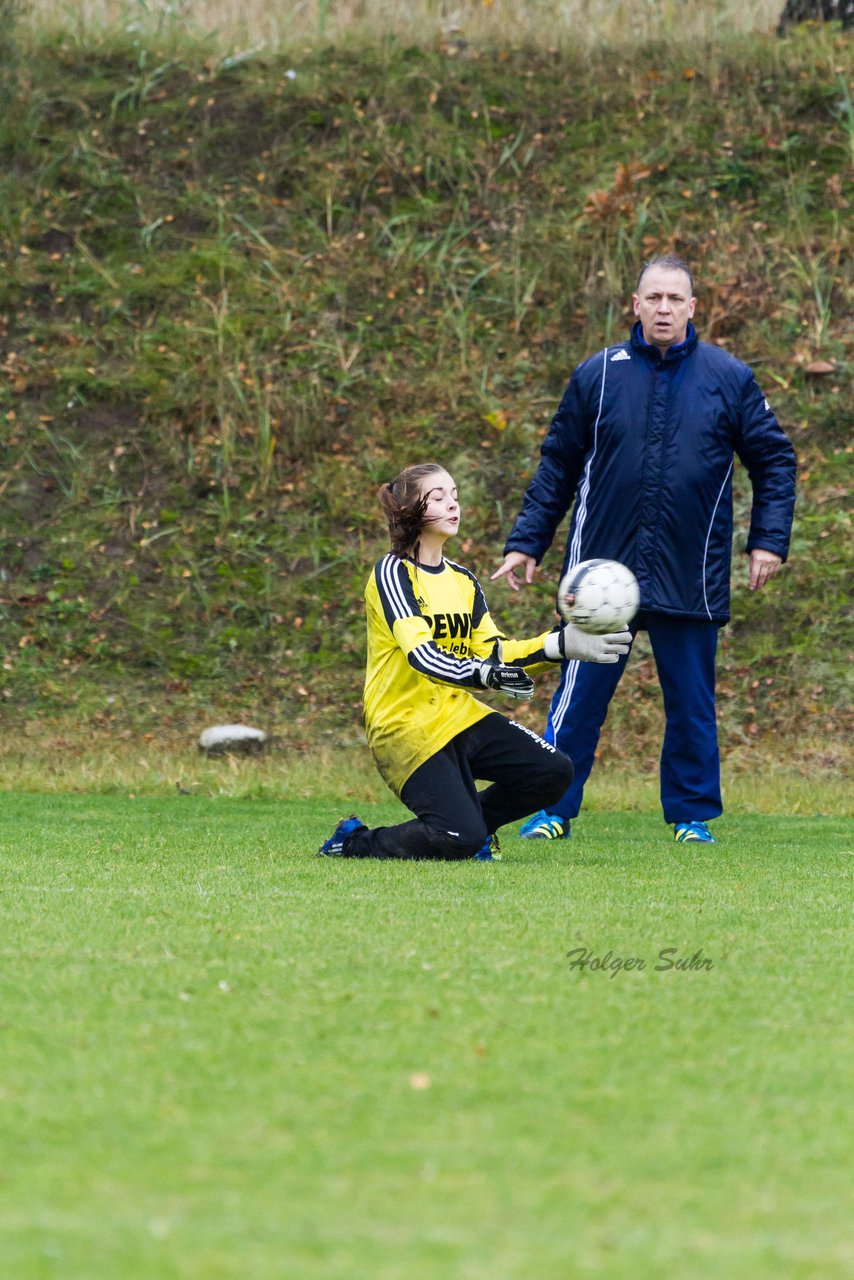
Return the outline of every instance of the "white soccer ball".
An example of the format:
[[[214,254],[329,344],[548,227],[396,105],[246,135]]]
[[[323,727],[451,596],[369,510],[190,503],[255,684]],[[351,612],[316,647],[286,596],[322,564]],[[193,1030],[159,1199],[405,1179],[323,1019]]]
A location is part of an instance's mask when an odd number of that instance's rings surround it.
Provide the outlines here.
[[[640,599],[639,587],[635,576],[627,566],[615,561],[603,559],[591,559],[572,566],[563,577],[558,588],[558,609],[565,622],[571,622],[588,633],[601,634],[618,631],[626,627],[638,610]],[[574,603],[568,603],[568,596],[574,596]]]

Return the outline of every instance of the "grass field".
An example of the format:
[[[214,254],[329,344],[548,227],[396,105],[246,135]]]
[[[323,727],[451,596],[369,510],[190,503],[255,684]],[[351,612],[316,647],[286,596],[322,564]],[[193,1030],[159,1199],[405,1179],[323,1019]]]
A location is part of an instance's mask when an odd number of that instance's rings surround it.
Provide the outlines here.
[[[5,793],[2,805],[2,1141],[0,1273],[16,1280],[234,1280],[298,1277],[302,1280],[571,1280],[575,1277],[828,1280],[853,1274],[845,1207],[850,1195],[846,1111],[852,1083],[851,932],[852,829],[846,817],[743,815],[719,821],[717,849],[676,849],[657,816],[594,811],[582,819],[570,844],[527,844],[506,833],[501,864],[395,865],[317,860],[311,854],[342,811],[333,799],[254,800],[204,796],[52,795]],[[644,969],[573,967],[567,953],[581,946],[600,959],[644,961]],[[370,822],[395,820],[398,807],[382,800],[359,808]],[[668,949],[692,968],[659,968]]]

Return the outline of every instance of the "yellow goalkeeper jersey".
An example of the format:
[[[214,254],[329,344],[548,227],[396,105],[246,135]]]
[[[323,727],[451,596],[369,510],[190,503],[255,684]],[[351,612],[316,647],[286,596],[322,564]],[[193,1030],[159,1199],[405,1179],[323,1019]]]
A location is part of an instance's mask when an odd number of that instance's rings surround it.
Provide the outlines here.
[[[454,737],[493,711],[470,692],[480,688],[475,660],[490,657],[496,639],[502,640],[503,663],[529,668],[545,663],[544,642],[548,632],[530,641],[507,640],[492,620],[479,582],[467,568],[446,559],[437,567],[424,566],[390,553],[377,562],[365,588],[367,623],[367,666],[364,691],[364,717],[368,743],[378,768],[391,789],[398,795],[412,773]]]

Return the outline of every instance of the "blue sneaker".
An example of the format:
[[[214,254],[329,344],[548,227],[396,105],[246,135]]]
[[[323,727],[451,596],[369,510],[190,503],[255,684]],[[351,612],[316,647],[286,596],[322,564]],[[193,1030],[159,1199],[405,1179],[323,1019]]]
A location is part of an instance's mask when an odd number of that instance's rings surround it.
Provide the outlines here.
[[[484,861],[497,861],[501,860],[501,854],[497,835],[488,836],[483,846],[472,856],[473,860]]]
[[[675,839],[677,843],[687,843],[694,842],[710,844],[716,844],[714,837],[705,822],[696,820],[687,822],[677,822],[674,827]]]
[[[341,857],[346,855],[344,851],[345,842],[349,836],[360,830],[366,830],[366,827],[355,815],[351,816],[340,821],[332,835],[320,846],[317,856]]]
[[[519,837],[533,839],[565,839],[570,838],[571,833],[569,820],[555,814],[551,814],[541,809],[519,829]]]

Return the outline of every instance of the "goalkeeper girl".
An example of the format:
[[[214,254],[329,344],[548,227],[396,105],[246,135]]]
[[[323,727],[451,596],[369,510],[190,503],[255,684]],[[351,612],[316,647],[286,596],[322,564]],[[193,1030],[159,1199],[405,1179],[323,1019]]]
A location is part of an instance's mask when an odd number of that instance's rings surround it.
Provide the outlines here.
[[[459,860],[474,857],[489,861],[496,830],[559,799],[573,777],[571,760],[533,732],[476,699],[474,692],[493,691],[514,699],[531,699],[535,685],[528,672],[568,658],[614,664],[632,643],[629,631],[603,636],[588,635],[569,623],[530,640],[507,640],[490,616],[481,586],[471,571],[443,556],[445,543],[459,532],[461,514],[455,483],[447,471],[434,463],[406,467],[379,495],[389,527],[391,550],[377,563],[366,585],[367,645],[364,714],[368,743],[382,778],[416,817],[399,825],[369,829],[356,817],[345,818],[318,851],[325,856]],[[492,784],[478,792],[477,779]]]

